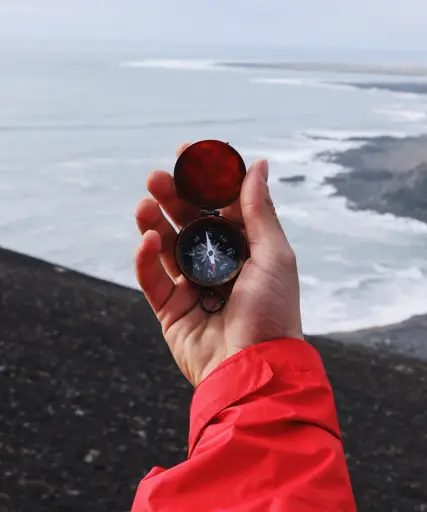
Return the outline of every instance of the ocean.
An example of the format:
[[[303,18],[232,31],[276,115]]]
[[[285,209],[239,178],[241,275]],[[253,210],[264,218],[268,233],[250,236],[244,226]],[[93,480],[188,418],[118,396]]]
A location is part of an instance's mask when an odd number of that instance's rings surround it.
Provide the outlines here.
[[[415,220],[351,210],[343,198],[333,196],[333,187],[323,185],[323,179],[343,170],[318,155],[326,151],[343,151],[364,144],[349,138],[385,135],[415,135],[427,132],[427,95],[359,87],[354,82],[394,81],[418,82],[417,76],[385,76],[380,73],[348,72],[342,69],[306,71],[264,65],[271,62],[362,63],[383,63],[381,55],[272,48],[176,47],[131,44],[87,50],[83,44],[60,47],[0,48],[0,245],[136,289],[132,258],[139,238],[134,219],[135,203],[146,194],[146,178],[151,169],[173,170],[176,145],[212,137],[232,143],[248,163],[261,156],[270,160],[270,188],[281,221],[297,255],[301,281],[304,330],[309,333],[343,331],[398,322],[427,310],[427,225]],[[280,182],[279,178],[304,174],[306,181],[297,185]],[[414,64],[410,56],[400,54],[393,59],[395,65]],[[263,63],[263,66],[229,66],[235,63]]]

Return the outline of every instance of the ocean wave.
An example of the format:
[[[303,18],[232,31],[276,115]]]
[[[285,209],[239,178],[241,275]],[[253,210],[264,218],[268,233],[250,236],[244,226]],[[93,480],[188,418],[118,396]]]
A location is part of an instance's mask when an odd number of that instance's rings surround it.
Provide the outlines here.
[[[307,137],[316,139],[317,138],[334,141],[348,141],[354,139],[367,139],[388,136],[399,138],[406,138],[408,133],[393,129],[387,129],[379,131],[371,130],[345,130],[323,129],[311,129],[303,131]]]
[[[411,267],[400,269],[393,269],[389,267],[385,270],[386,267],[379,271],[375,272],[375,274],[344,281],[335,286],[334,294],[341,295],[354,290],[367,290],[380,284],[389,282],[390,281],[407,281],[420,283],[421,281],[427,285],[427,281],[425,273],[421,267]],[[378,265],[372,265],[374,270],[378,268]]]
[[[368,64],[345,63],[339,62],[281,62],[247,61],[245,62],[220,62],[219,64],[225,67],[250,70],[269,70],[276,71],[281,70],[290,71],[319,72],[339,74],[361,74],[384,75],[401,75],[417,77],[423,77],[427,75],[427,66],[418,65]]]
[[[79,172],[90,169],[101,168],[125,168],[136,167],[138,168],[148,166],[158,167],[165,166],[173,166],[175,159],[171,157],[139,157],[131,158],[127,157],[119,158],[98,157],[92,158],[83,158],[75,160],[71,160],[61,161],[53,165],[53,171]]]
[[[408,110],[403,108],[395,107],[397,108],[380,109],[376,109],[374,112],[378,114],[384,115],[390,118],[394,121],[401,122],[410,122],[417,123],[421,121],[427,120],[427,110]]]
[[[294,219],[308,219],[308,212],[303,206],[293,205],[279,205],[276,209],[276,213],[278,217],[286,217]]]
[[[305,131],[296,134],[291,140],[285,140],[263,139],[264,145],[258,148],[242,148],[241,150],[246,157],[257,158],[267,158],[271,163],[276,164],[278,170],[272,169],[272,178],[287,177],[297,173],[304,175],[307,179],[307,185],[314,184],[323,184],[325,177],[334,176],[343,169],[333,162],[326,162],[318,158],[319,154],[326,152],[342,152],[360,147],[367,143],[363,140],[348,140],[349,131],[344,137],[331,137],[335,133],[329,130],[328,137],[321,137],[319,131],[317,137],[313,133]],[[322,132],[324,136],[326,132]]]
[[[258,70],[281,71],[313,72],[354,74],[395,75],[401,75],[417,77],[422,77],[427,75],[427,66],[410,66],[367,64],[351,64],[324,62],[283,62],[245,61],[241,62],[235,61],[223,61],[208,59],[156,59],[151,58],[147,59],[122,61],[119,67],[130,68],[140,68],[145,67],[171,69],[183,69],[206,70],[225,69],[244,70],[249,71]]]
[[[383,326],[406,320],[414,315],[425,313],[425,292],[427,285],[427,275],[424,269],[416,267],[409,267],[395,270],[389,269],[387,273],[374,274],[348,280],[334,281],[319,279],[317,281],[301,280],[303,301],[303,315],[305,330],[311,333],[322,333],[334,331],[351,331],[376,326]]]
[[[419,100],[423,95],[427,94],[427,85],[425,92],[409,92],[411,84],[407,84],[408,91],[400,91],[395,89],[392,84],[374,84],[359,82],[337,82],[326,79],[322,79],[315,77],[256,77],[248,79],[251,83],[269,85],[279,85],[302,88],[311,88],[353,92],[359,91],[371,94],[379,93],[384,91],[393,93],[393,96],[400,99]],[[414,82],[413,87],[416,88],[416,82]]]
[[[419,100],[420,98],[420,94],[408,92],[395,92],[394,91],[393,96],[400,99],[408,99],[412,101],[413,100]]]
[[[265,120],[273,120],[278,118],[275,116],[259,116],[257,117],[216,118],[207,118],[183,120],[157,121],[149,121],[145,123],[129,124],[119,125],[121,124],[108,124],[96,123],[60,125],[0,125],[0,132],[59,132],[63,131],[67,132],[90,131],[138,131],[148,129],[155,129],[169,127],[191,126],[220,125],[230,125],[254,123]]]
[[[351,84],[335,83],[315,78],[272,78],[268,77],[264,78],[251,78],[250,82],[257,84],[274,85],[281,85],[294,87],[315,88],[349,91],[356,91],[359,89]]]
[[[276,210],[279,218],[287,219],[300,228],[315,229],[317,233],[322,233],[333,236],[340,232],[346,238],[359,240],[385,242],[392,241],[397,244],[407,244],[410,236],[427,235],[427,224],[412,218],[398,217],[390,213],[381,214],[374,211],[355,210],[349,209],[345,198],[331,195],[333,187],[323,187],[318,176],[314,177],[307,175],[306,182],[300,185],[306,188],[307,198],[300,197],[299,203],[285,204],[278,204]],[[320,167],[319,174],[330,172],[328,168]],[[396,241],[396,235],[407,235],[400,239]],[[283,186],[279,183],[276,187]]]
[[[371,94],[384,92],[391,93],[392,96],[401,99],[416,100],[422,98],[427,92],[427,84],[418,82],[415,78],[412,82],[407,82],[403,83],[397,82],[373,82],[359,81],[355,82],[351,81],[324,81],[329,84],[341,87],[356,89]]]
[[[299,277],[299,282],[304,285],[312,287],[319,285],[320,281],[320,279],[314,276],[310,275],[301,274]]]
[[[269,156],[278,161],[288,162],[289,158],[302,163],[311,163],[314,158],[320,153],[327,151],[345,151],[349,149],[355,149],[364,145],[367,142],[363,140],[351,140],[356,133],[360,135],[369,132],[360,132],[325,130],[305,130],[294,134],[291,139],[274,139],[265,137],[260,140],[266,144],[263,148],[247,149],[246,153],[260,154],[261,151],[267,151]]]
[[[187,70],[200,70],[202,71],[218,69],[218,65],[215,61],[207,60],[196,60],[174,59],[144,59],[146,60],[127,61],[120,64],[120,67],[127,68],[159,68],[164,69]]]
[[[348,82],[344,82],[358,88],[373,91],[386,91],[393,92],[398,97],[408,97],[412,99],[414,97],[418,98],[427,93],[427,84],[425,80],[420,81],[415,78],[411,81],[402,82],[392,81],[384,81],[370,82],[366,81]],[[337,82],[341,84],[343,82]]]
[[[72,176],[65,176],[60,179],[60,181],[68,184],[75,185],[81,188],[82,190],[101,191],[104,189],[98,185],[98,186],[92,182],[86,179]]]
[[[276,183],[273,192],[279,199],[277,203],[277,212],[280,218],[291,220],[298,226],[312,229],[314,225],[319,232],[335,234],[342,229],[343,224],[349,226],[345,231],[345,237],[360,239],[385,241],[395,238],[395,234],[427,234],[427,224],[411,218],[397,217],[390,213],[380,214],[376,212],[349,209],[346,198],[334,195],[336,189],[331,185],[325,185],[324,180],[346,170],[338,164],[321,158],[322,154],[326,152],[336,153],[358,148],[367,143],[366,136],[376,137],[380,134],[373,132],[335,131],[331,130],[298,132],[293,139],[283,141],[263,139],[263,144],[255,148],[242,148],[243,156],[254,158],[267,158],[271,164],[270,181]],[[281,199],[285,185],[279,182],[281,177],[289,177],[294,175],[303,175],[306,179],[298,186],[304,191],[296,202],[285,202]]]

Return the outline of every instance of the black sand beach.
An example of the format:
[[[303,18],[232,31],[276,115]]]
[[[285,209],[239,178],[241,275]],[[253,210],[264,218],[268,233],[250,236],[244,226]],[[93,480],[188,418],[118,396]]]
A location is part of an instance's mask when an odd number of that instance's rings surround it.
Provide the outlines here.
[[[171,466],[185,458],[191,388],[177,370],[163,340],[157,323],[142,295],[138,292],[95,279],[2,249],[0,253],[0,391],[0,508],[1,512],[82,511],[129,511],[138,481],[154,465]],[[333,386],[356,498],[361,511],[407,512],[427,510],[427,473],[425,469],[427,411],[427,363],[399,355],[313,336],[311,341],[320,351]]]
[[[348,139],[366,142],[361,148],[351,149],[341,153],[324,153],[321,157],[345,167],[348,170],[326,179],[326,183],[333,185],[337,194],[346,197],[349,201],[349,206],[354,209],[367,210],[373,210],[382,213],[391,213],[397,216],[412,218],[427,223],[427,136],[399,138],[385,136],[366,139],[360,138]]]
[[[323,153],[320,157],[343,166],[347,170],[332,177],[327,178],[326,182],[335,188],[336,194],[347,198],[349,207],[356,210],[370,210],[382,213],[390,213],[398,217],[405,217],[427,222],[427,136],[410,137],[400,138],[385,136],[369,138],[355,138],[349,139],[366,143],[362,147],[339,153]],[[384,350],[408,354],[427,360],[427,315],[418,315],[407,320],[390,326],[367,329],[346,333],[336,333],[328,335],[333,339],[375,347]]]
[[[390,352],[400,353],[418,358],[427,361],[427,315],[418,315],[412,317],[405,321],[383,327],[377,327],[349,332],[344,332],[329,334],[329,337],[338,341],[346,342],[372,347]]]

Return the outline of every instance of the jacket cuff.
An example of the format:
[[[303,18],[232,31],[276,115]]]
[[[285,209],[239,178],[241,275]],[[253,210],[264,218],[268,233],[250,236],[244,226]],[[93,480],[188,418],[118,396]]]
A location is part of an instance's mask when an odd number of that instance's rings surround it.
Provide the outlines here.
[[[254,345],[242,350],[224,361],[203,380],[196,389],[192,401],[190,413],[189,456],[190,457],[206,426],[223,410],[247,396],[259,390],[265,386],[277,375],[284,384],[290,379],[292,374],[311,373],[311,379],[321,382],[327,381],[322,362],[316,349],[303,340],[297,339],[283,338]],[[335,435],[339,436],[339,429],[335,419],[331,418]]]

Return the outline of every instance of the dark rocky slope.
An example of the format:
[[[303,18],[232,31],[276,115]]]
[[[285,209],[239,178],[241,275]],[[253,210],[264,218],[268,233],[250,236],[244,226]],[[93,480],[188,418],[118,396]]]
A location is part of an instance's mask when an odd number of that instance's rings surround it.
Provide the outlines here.
[[[3,512],[112,512],[129,511],[138,481],[154,465],[173,466],[185,458],[188,413],[192,390],[176,368],[149,307],[140,293],[7,251],[0,251],[0,508]],[[313,337],[312,342],[320,351],[334,389],[354,490],[360,511],[406,512],[427,510],[427,473],[425,469],[427,411],[427,364],[414,359]]]

